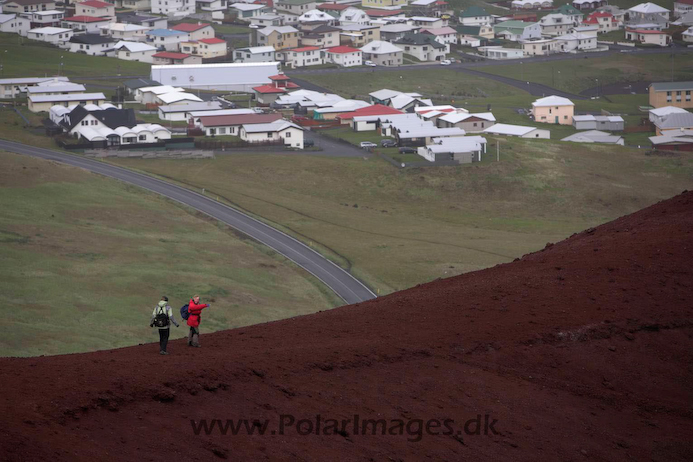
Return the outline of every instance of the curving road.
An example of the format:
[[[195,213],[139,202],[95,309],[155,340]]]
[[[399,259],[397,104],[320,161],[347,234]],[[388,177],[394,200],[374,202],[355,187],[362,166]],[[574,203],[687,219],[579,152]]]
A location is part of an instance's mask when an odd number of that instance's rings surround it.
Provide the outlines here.
[[[147,175],[131,171],[127,169],[70,154],[39,148],[0,139],[0,150],[46,159],[81,168],[135,185],[191,207],[216,219],[259,241],[283,255],[322,281],[348,304],[356,303],[374,298],[375,294],[356,278],[309,247],[294,238],[228,206],[215,201],[203,195]]]

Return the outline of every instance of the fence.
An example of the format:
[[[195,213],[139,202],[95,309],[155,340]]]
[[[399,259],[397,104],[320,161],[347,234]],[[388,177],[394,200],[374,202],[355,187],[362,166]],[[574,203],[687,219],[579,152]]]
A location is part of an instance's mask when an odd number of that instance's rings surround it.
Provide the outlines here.
[[[273,148],[280,147],[285,147],[284,140],[275,140],[263,142],[258,142],[250,143],[242,140],[234,141],[226,141],[210,139],[197,139],[194,143],[195,148],[207,150],[217,150],[215,151],[230,149],[254,147],[252,148],[273,147]]]

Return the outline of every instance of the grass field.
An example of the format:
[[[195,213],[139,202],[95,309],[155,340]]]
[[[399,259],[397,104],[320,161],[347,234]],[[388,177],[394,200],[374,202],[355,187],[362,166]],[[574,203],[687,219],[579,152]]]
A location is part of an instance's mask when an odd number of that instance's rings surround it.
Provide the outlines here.
[[[547,85],[568,92],[575,93],[601,85],[642,81],[670,81],[673,75],[673,80],[690,80],[693,70],[693,60],[690,54],[677,54],[671,55],[667,53],[642,55],[628,53],[601,57],[585,57],[577,54],[575,59],[547,62],[533,63],[526,62],[483,67],[479,69],[484,72]]]
[[[672,196],[693,186],[693,156],[652,157],[640,150],[611,146],[588,146],[540,140],[502,139],[500,162],[495,162],[495,140],[490,138],[488,159],[480,164],[451,167],[398,170],[380,159],[353,159],[253,154],[226,156],[203,162],[123,159],[113,160],[116,164],[155,173],[197,188],[204,186],[212,194],[265,218],[313,245],[325,249],[381,293],[402,289],[419,283],[504,263],[582,230]]]
[[[195,291],[213,304],[204,317],[202,333],[284,318],[330,308],[341,303],[316,280],[267,248],[240,236],[204,216],[200,216],[154,194],[74,168],[14,154],[0,153],[0,301],[2,337],[0,344],[3,357],[66,353],[115,348],[159,340],[156,332],[148,327],[153,306],[165,293],[176,312]],[[174,337],[187,335],[186,327],[171,330]]]

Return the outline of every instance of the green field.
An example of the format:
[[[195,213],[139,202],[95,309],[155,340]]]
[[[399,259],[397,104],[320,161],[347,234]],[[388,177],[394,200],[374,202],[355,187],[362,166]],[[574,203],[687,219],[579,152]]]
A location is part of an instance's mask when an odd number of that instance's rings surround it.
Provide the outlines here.
[[[213,305],[204,316],[201,332],[207,332],[274,320],[326,309],[342,303],[317,280],[267,248],[239,235],[216,222],[151,193],[77,169],[24,156],[0,152],[0,290],[0,327],[4,332],[0,344],[3,356],[24,356],[66,353],[115,348],[158,340],[157,333],[148,326],[153,307],[162,295],[168,295],[176,312],[196,291]],[[187,328],[172,328],[173,337],[187,336]]]
[[[489,138],[490,152],[483,163],[456,167],[410,169],[400,170],[377,158],[355,159],[259,154],[237,154],[203,162],[123,159],[113,160],[116,164],[158,174],[193,187],[203,187],[224,200],[264,218],[318,248],[365,280],[381,294],[405,288],[440,277],[446,277],[507,262],[586,228],[634,211],[693,187],[693,156],[650,157],[645,151],[614,146],[591,146],[540,140],[501,139],[501,162],[495,162],[495,139]]]

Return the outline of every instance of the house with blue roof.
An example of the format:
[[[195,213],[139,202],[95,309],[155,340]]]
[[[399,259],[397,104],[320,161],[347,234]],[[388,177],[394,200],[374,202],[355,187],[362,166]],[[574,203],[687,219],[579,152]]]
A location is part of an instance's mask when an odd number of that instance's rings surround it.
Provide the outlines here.
[[[179,51],[180,43],[189,40],[189,32],[167,29],[154,29],[146,33],[147,40],[149,44],[156,47],[160,51],[172,51],[174,52]]]

